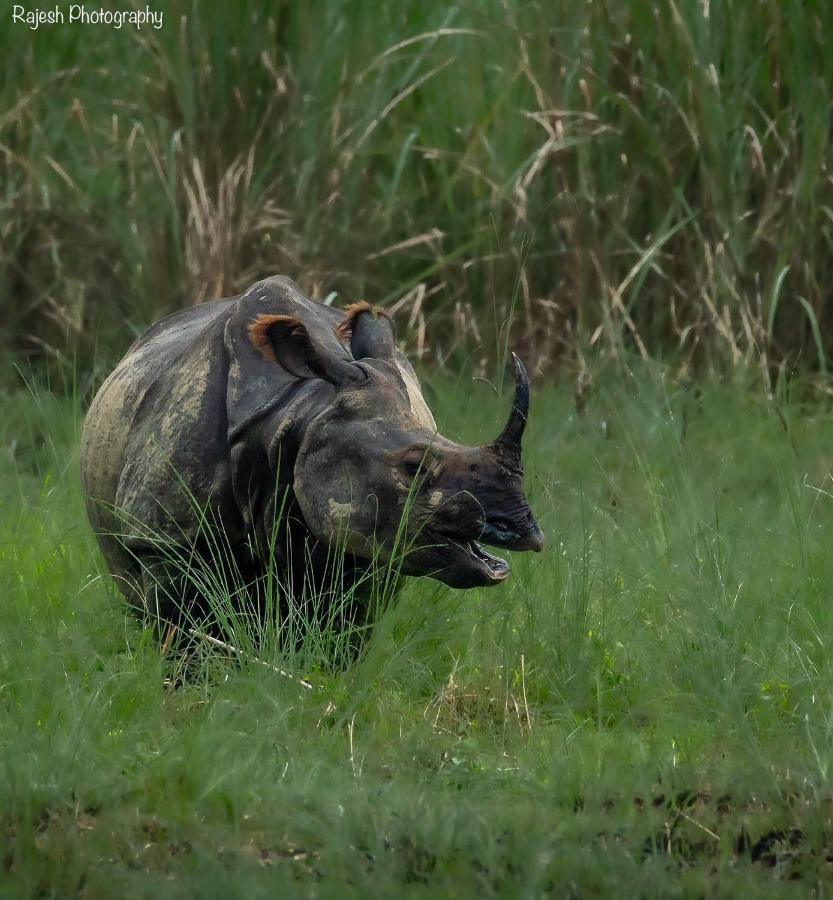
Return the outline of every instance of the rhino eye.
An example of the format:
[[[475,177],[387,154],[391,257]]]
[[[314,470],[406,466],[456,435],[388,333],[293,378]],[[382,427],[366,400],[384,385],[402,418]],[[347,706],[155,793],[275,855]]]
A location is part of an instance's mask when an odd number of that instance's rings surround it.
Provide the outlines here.
[[[432,473],[432,461],[429,457],[422,453],[418,454],[414,453],[403,458],[400,463],[401,470],[411,480],[418,478],[428,480]]]
[[[415,478],[420,474],[424,475],[427,474],[428,468],[428,463],[420,458],[408,458],[402,461],[402,467],[406,475],[411,478]]]

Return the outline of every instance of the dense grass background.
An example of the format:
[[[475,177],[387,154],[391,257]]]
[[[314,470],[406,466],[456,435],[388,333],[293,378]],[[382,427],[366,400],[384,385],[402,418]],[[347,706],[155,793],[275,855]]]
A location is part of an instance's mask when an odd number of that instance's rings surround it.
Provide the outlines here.
[[[0,15],[0,647],[0,892],[5,896],[352,896],[598,896],[654,896],[827,895],[831,872],[831,622],[833,491],[828,375],[833,197],[829,159],[833,22],[823,1],[763,0],[754,3],[483,0],[477,3],[205,3],[170,0],[161,32],[60,27],[28,33]],[[136,334],[164,311],[236,290],[278,271],[339,304],[365,296],[393,311],[402,341],[428,374],[427,396],[445,435],[473,443],[497,432],[499,414],[481,374],[498,381],[506,346],[516,347],[534,373],[556,372],[561,380],[537,385],[526,451],[529,495],[549,541],[544,555],[515,557],[511,581],[492,591],[455,592],[427,580],[410,581],[353,665],[329,667],[308,648],[285,654],[266,641],[265,659],[295,678],[205,644],[186,662],[128,617],[93,545],[78,486],[77,435],[87,398]]]
[[[590,350],[671,355],[685,368],[712,369],[761,360],[767,373],[785,362],[823,370],[833,345],[829,323],[833,213],[829,139],[833,85],[832,24],[824,3],[801,0],[719,3],[698,0],[433,3],[422,2],[222,3],[171,0],[162,31],[59,26],[28,33],[4,14],[0,23],[0,230],[0,286],[7,346],[73,372],[105,367],[140,328],[170,308],[243,289],[257,277],[284,271],[317,297],[369,298],[393,308],[412,350],[441,361],[464,350],[487,362],[508,330],[535,371],[565,357],[581,369]]]
[[[85,522],[76,471],[78,407],[73,400],[43,393],[4,397],[0,523],[0,860],[5,896],[273,896],[277,885],[290,895],[553,896],[636,895],[716,896],[826,894],[831,865],[831,680],[830,625],[833,421],[827,409],[782,395],[777,403],[745,383],[680,390],[653,368],[639,367],[632,376],[602,380],[580,416],[568,390],[546,390],[537,395],[527,449],[530,495],[550,542],[546,554],[514,556],[512,580],[497,589],[456,592],[426,580],[411,580],[354,666],[331,672],[299,653],[266,660],[312,682],[311,691],[255,662],[231,660],[208,646],[178,688],[165,685],[182,667],[129,617],[106,576]],[[431,389],[444,433],[471,441],[495,428],[488,404],[467,404],[469,391],[435,380]]]

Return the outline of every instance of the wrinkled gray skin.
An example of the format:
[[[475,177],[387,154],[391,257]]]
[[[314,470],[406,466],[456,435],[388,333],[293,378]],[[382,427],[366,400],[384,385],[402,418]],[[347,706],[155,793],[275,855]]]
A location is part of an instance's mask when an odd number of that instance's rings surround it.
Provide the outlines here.
[[[405,574],[430,576],[457,588],[497,584],[508,575],[507,563],[483,550],[475,541],[515,550],[541,550],[544,538],[523,495],[520,440],[528,409],[528,385],[523,367],[516,359],[516,402],[502,435],[481,447],[462,447],[439,435],[409,362],[396,347],[390,320],[373,309],[335,310],[309,300],[289,278],[273,277],[257,283],[240,297],[203,303],[160,320],[138,339],[99,391],[88,412],[82,433],[81,468],[88,513],[109,568],[133,606],[157,619],[170,622],[200,610],[200,598],[167,566],[157,550],[160,534],[184,546],[190,543],[215,566],[219,563],[205,539],[197,510],[222,527],[238,573],[252,583],[266,571],[269,545],[280,577],[300,595],[302,584],[323,584],[335,534],[347,542],[343,588],[367,570],[372,556],[390,556],[407,502]],[[281,504],[276,541],[269,540]]]

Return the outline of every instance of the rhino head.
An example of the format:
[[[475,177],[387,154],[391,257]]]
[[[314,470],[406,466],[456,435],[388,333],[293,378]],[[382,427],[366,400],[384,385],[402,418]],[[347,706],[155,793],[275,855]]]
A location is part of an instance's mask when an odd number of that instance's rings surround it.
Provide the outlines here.
[[[310,321],[309,317],[261,316],[248,326],[248,340],[266,361],[276,363],[302,380],[314,401],[297,435],[291,476],[293,492],[309,533],[330,544],[339,539],[354,556],[365,560],[398,558],[403,574],[431,576],[455,588],[496,585],[510,574],[507,562],[483,549],[483,544],[511,550],[542,550],[544,538],[523,493],[521,443],[529,408],[529,382],[523,363],[513,354],[515,385],[514,403],[505,427],[496,439],[476,447],[461,446],[439,434],[433,417],[422,396],[413,369],[396,346],[392,322],[384,312],[363,303],[350,306],[341,322]]]

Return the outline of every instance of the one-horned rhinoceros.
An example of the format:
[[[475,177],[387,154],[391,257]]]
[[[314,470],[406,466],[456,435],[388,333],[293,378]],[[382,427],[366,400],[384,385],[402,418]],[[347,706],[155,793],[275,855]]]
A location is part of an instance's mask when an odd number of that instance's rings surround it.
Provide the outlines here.
[[[430,576],[458,589],[496,584],[508,576],[508,564],[484,550],[480,542],[513,550],[541,550],[544,539],[522,491],[521,441],[529,406],[529,383],[522,363],[515,357],[515,400],[507,425],[496,439],[479,447],[461,446],[439,435],[411,365],[395,344],[392,322],[384,312],[363,302],[339,311],[309,299],[289,278],[275,276],[256,283],[241,296],[201,304],[161,319],[136,341],[92,401],[82,432],[81,467],[88,512],[106,561],[131,604],[161,622],[174,622],[200,608],[199,579],[183,577],[190,564],[230,570],[244,584],[261,585],[267,571],[276,575],[284,593],[300,593],[333,577],[333,547],[341,540],[340,588],[356,584],[378,561],[394,561],[398,573]],[[189,546],[172,565],[170,546]]]

